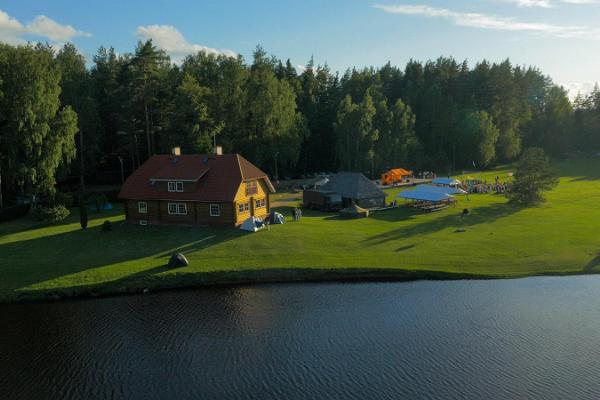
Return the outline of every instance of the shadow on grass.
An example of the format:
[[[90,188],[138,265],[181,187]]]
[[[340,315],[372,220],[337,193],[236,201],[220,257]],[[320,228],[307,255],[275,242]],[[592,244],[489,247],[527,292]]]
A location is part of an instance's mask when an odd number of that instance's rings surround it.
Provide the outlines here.
[[[63,221],[57,224],[49,224],[36,220],[32,212],[21,218],[8,222],[0,224],[0,238],[13,234],[47,228],[54,228],[74,224],[79,224],[79,212],[77,207],[69,210],[71,212],[70,216]],[[99,213],[91,212],[88,215],[88,223],[90,224],[98,220],[103,220],[124,214],[121,207],[117,206],[114,210],[108,211],[103,211]]]
[[[102,267],[114,265],[115,271],[108,271],[109,277],[99,285],[119,286],[125,282],[129,282],[149,279],[165,271],[169,256],[174,252],[187,253],[202,250],[221,243],[241,237],[245,233],[238,230],[176,226],[148,226],[126,225],[114,226],[112,231],[106,233],[98,226],[84,230],[78,229],[30,239],[0,244],[0,252],[3,261],[0,267],[0,273],[3,277],[0,283],[0,298],[6,297],[27,296],[43,289],[30,288],[35,285]],[[132,271],[127,271],[127,267],[116,265],[150,257],[155,261],[149,266],[131,266]],[[81,281],[81,287],[96,286],[83,283],[96,273],[91,272],[87,277],[73,277],[74,287]],[[119,278],[110,281],[111,273]],[[100,274],[95,278],[102,279]]]
[[[599,254],[594,258],[584,267],[583,271],[587,273],[593,272],[596,268],[600,266],[600,254]]]
[[[437,232],[447,228],[465,228],[477,225],[493,222],[497,220],[511,215],[519,211],[521,207],[509,203],[495,204],[492,206],[473,208],[470,215],[463,217],[461,213],[453,213],[421,223],[417,223],[402,227],[380,234],[371,237],[362,241],[368,245],[375,245],[398,239],[404,238],[408,239],[417,235],[423,235]]]

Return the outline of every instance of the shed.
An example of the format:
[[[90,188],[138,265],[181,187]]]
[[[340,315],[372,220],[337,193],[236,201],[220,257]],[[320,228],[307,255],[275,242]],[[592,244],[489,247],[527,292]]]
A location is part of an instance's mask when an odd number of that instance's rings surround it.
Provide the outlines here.
[[[342,199],[343,206],[347,207],[354,204],[362,208],[370,208],[381,207],[385,205],[386,193],[380,189],[370,180],[361,173],[351,172],[342,172],[331,176],[328,182],[319,190],[338,194]]]

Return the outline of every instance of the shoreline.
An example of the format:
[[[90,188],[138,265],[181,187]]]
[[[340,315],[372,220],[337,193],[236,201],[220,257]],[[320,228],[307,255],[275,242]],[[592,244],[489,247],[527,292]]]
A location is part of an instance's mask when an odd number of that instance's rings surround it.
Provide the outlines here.
[[[135,295],[169,291],[190,290],[247,285],[304,283],[348,283],[438,281],[477,280],[499,280],[537,277],[593,275],[597,273],[589,271],[548,272],[508,275],[499,274],[495,275],[423,270],[406,270],[390,268],[351,268],[337,269],[315,268],[273,268],[258,270],[222,271],[199,273],[186,273],[181,276],[158,282],[141,282],[128,285],[120,285],[108,283],[47,290],[13,292],[12,296],[0,298],[0,304],[41,303]]]

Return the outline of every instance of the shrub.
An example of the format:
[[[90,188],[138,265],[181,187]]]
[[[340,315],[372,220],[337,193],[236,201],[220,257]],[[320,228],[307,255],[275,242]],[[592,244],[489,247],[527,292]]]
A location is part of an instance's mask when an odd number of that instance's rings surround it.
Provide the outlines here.
[[[70,208],[74,206],[74,200],[72,195],[68,193],[61,192],[57,192],[54,196],[54,200],[53,201],[54,205],[62,205],[66,207],[66,208]]]
[[[112,225],[110,221],[109,220],[105,220],[102,225],[102,229],[104,232],[108,232],[112,230]]]
[[[21,204],[7,207],[0,209],[0,222],[6,222],[14,220],[22,217],[26,215],[30,208],[30,204],[26,203],[27,204]]]
[[[53,224],[60,222],[67,218],[70,214],[70,212],[67,208],[62,205],[58,205],[53,207],[48,207],[40,206],[35,209],[35,214],[37,219],[41,221]]]

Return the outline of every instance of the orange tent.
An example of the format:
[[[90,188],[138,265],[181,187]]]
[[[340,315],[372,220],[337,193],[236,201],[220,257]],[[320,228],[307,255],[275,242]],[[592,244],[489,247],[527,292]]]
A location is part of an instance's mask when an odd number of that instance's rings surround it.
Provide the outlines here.
[[[384,172],[381,176],[381,185],[390,185],[399,182],[404,178],[412,175],[412,171],[407,170],[402,168],[397,168]]]

